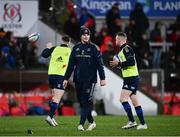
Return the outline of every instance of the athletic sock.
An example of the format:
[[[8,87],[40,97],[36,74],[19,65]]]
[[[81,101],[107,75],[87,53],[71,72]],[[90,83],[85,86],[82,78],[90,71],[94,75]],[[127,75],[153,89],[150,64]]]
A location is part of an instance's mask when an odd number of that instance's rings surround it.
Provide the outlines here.
[[[143,113],[142,107],[140,106],[136,106],[138,107],[135,107],[136,112],[141,124],[144,125],[145,123]]]
[[[124,108],[124,109],[126,112],[129,119],[129,121],[134,122],[135,121],[133,116],[130,104],[127,102],[123,102],[122,104]]]
[[[50,108],[49,115],[52,119],[55,114],[55,112],[58,107],[58,103],[52,102],[51,100],[50,104]]]

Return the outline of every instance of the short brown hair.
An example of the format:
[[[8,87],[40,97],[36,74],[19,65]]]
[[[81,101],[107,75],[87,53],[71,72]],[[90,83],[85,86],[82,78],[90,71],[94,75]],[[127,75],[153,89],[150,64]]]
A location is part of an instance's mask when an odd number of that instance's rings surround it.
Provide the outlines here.
[[[63,36],[62,37],[62,41],[67,42],[67,43],[71,41],[70,37],[67,35]]]
[[[122,32],[118,32],[117,31],[116,36],[121,36],[127,38],[127,37],[126,33]]]

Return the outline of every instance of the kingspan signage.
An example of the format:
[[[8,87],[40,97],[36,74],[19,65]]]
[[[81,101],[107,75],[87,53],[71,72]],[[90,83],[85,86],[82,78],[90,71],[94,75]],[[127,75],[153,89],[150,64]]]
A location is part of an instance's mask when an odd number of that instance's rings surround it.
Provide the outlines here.
[[[86,8],[94,15],[98,18],[102,17],[106,17],[105,16],[107,12],[112,6],[114,3],[118,2],[119,4],[120,14],[121,16],[126,18],[129,17],[130,13],[134,8],[136,3],[138,2],[142,4],[144,12],[145,12],[148,17],[163,18],[175,18],[180,12],[180,0],[77,0],[78,4],[80,4],[81,7],[85,7]]]

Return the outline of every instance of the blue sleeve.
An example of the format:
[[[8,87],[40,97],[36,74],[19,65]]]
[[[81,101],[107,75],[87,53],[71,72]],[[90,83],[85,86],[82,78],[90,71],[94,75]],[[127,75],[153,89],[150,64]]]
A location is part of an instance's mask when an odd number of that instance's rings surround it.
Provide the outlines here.
[[[70,56],[68,66],[65,74],[64,79],[67,80],[69,79],[74,69],[75,63],[75,50],[73,47],[73,49]]]
[[[55,48],[55,47],[50,48],[52,49],[46,48],[44,49],[41,54],[42,57],[47,58],[50,56],[51,56],[52,53]]]
[[[101,80],[105,80],[105,74],[104,69],[104,65],[103,61],[102,56],[99,50],[96,49],[95,52],[95,59],[97,62],[97,67],[99,75]]]
[[[135,65],[135,60],[134,53],[133,49],[129,47],[125,47],[123,50],[124,56],[125,54],[126,61],[124,62],[122,62],[121,66],[122,68]]]

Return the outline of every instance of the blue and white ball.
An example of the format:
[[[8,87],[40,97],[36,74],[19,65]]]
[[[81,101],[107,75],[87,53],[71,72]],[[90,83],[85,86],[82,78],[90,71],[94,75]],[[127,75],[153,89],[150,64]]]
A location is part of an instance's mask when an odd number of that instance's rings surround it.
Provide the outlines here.
[[[117,55],[116,54],[113,58],[113,60],[115,60],[119,62],[122,62],[122,59]]]
[[[40,37],[40,33],[36,32],[34,33],[33,33],[28,36],[28,40],[31,42],[36,42]]]

